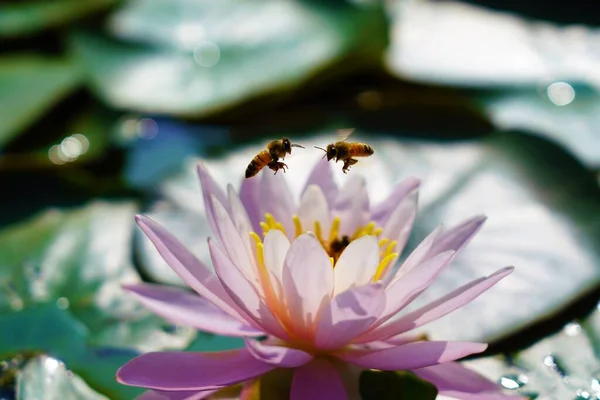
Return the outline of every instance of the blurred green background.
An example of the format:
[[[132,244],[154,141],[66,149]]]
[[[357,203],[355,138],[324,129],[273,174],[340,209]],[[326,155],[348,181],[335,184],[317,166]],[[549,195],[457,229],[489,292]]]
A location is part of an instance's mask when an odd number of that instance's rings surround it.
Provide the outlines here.
[[[202,158],[224,187],[229,181],[236,187],[248,162],[268,141],[286,136],[305,145],[324,145],[335,140],[335,129],[354,127],[356,138],[372,144],[377,154],[357,164],[350,173],[365,174],[374,201],[383,199],[395,182],[412,175],[423,179],[420,212],[409,247],[413,247],[440,222],[451,225],[478,213],[489,215],[487,226],[449,270],[419,299],[424,302],[504,265],[516,265],[516,273],[471,305],[425,329],[434,338],[490,341],[485,357],[467,362],[506,388],[540,399],[600,399],[600,317],[597,308],[600,273],[600,5],[585,0],[551,5],[541,1],[320,0],[0,0],[0,399],[132,399],[142,391],[115,383],[116,368],[140,352],[165,349],[219,350],[240,346],[240,340],[217,337],[170,324],[148,312],[120,289],[121,284],[143,280],[178,285],[182,284],[133,225],[134,213],[146,212],[173,230],[201,259],[208,260],[204,240],[209,234],[193,165]],[[292,191],[298,194],[319,153],[295,153],[288,162]],[[346,180],[336,165],[336,181]]]

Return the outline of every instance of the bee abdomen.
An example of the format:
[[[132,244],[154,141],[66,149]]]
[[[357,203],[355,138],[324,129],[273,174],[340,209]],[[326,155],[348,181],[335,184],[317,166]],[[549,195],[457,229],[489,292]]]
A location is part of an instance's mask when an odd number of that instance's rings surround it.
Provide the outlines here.
[[[263,150],[254,157],[247,167],[245,173],[245,177],[248,178],[254,176],[263,169],[265,165],[272,161],[272,158],[267,150]]]
[[[349,152],[350,156],[359,157],[364,157],[372,155],[374,152],[373,148],[369,145],[364,143],[357,143],[352,146],[351,147]]]

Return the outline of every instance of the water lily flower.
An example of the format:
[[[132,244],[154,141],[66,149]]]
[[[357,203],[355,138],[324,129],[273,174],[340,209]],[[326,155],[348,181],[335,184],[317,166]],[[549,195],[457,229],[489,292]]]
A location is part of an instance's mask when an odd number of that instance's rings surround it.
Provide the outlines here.
[[[320,162],[310,176],[297,207],[282,174],[263,173],[262,177],[245,180],[238,195],[230,184],[225,193],[201,164],[199,170],[207,217],[216,238],[207,240],[214,269],[201,262],[168,231],[146,216],[137,216],[136,221],[168,264],[199,296],[182,289],[152,284],[139,284],[126,287],[147,307],[173,323],[192,326],[216,334],[244,337],[245,348],[222,352],[157,352],[144,354],[130,361],[118,371],[117,378],[121,383],[152,389],[144,398],[203,399],[224,388],[258,381],[263,377],[280,370],[291,371],[290,399],[359,399],[357,379],[348,379],[350,369],[411,370],[453,397],[461,393],[483,399],[495,399],[502,395],[496,385],[476,375],[453,361],[485,350],[487,345],[483,343],[426,340],[410,332],[469,303],[513,271],[508,267],[464,285],[433,302],[405,313],[399,313],[428,287],[481,227],[484,217],[475,217],[450,230],[434,229],[397,268],[393,266],[408,239],[416,213],[419,181],[412,178],[400,183],[382,204],[371,207],[364,179],[354,174],[340,190],[335,184],[328,164]]]

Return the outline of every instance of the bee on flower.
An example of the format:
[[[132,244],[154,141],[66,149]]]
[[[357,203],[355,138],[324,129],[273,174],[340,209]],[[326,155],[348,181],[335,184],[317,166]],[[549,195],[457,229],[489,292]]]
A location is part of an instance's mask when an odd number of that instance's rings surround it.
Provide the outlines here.
[[[436,385],[440,393],[457,398],[484,399],[517,398],[503,395],[498,386],[453,361],[486,350],[484,343],[427,340],[412,331],[465,305],[514,271],[510,266],[465,285],[429,304],[406,313],[398,314],[433,283],[436,278],[478,231],[484,221],[484,217],[475,217],[449,230],[434,229],[397,268],[393,268],[407,242],[416,216],[419,180],[411,178],[399,183],[385,202],[371,206],[364,179],[358,175],[351,176],[344,187],[338,189],[327,161],[319,162],[310,176],[297,207],[282,175],[263,174],[261,179],[244,179],[238,195],[230,184],[224,192],[201,164],[198,169],[208,221],[214,235],[208,242],[214,270],[202,263],[169,232],[148,217],[137,216],[136,221],[169,265],[198,295],[180,289],[152,284],[137,284],[126,287],[147,307],[173,323],[193,326],[202,331],[245,338],[245,348],[222,352],[159,352],[144,354],[125,364],[116,374],[120,383],[152,389],[141,397],[145,399],[200,399],[224,395],[226,391],[239,390],[235,398],[249,398],[276,373],[287,377],[286,399],[359,399],[358,376],[362,370],[409,370]],[[448,373],[461,379],[448,380]]]

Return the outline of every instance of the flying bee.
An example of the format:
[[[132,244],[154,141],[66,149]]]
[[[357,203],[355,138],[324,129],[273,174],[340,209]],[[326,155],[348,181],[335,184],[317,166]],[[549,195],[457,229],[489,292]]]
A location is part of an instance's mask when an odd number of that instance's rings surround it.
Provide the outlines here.
[[[326,149],[315,146],[318,149],[323,150],[325,154],[323,158],[327,157],[328,162],[335,157],[336,164],[340,160],[344,162],[342,170],[343,173],[347,173],[350,167],[358,162],[358,160],[352,157],[367,157],[375,153],[371,146],[364,143],[354,142],[344,142],[353,133],[353,129],[345,129],[343,130],[338,130],[337,136],[342,140],[340,140],[327,146]]]
[[[281,169],[285,172],[287,165],[284,163],[279,161],[280,158],[285,159],[286,154],[291,154],[292,150],[292,147],[297,147],[304,148],[303,146],[293,143],[287,138],[281,138],[283,139],[271,141],[267,146],[265,150],[263,150],[256,155],[249,164],[245,172],[245,177],[249,178],[257,174],[266,166],[275,172],[275,174]]]

